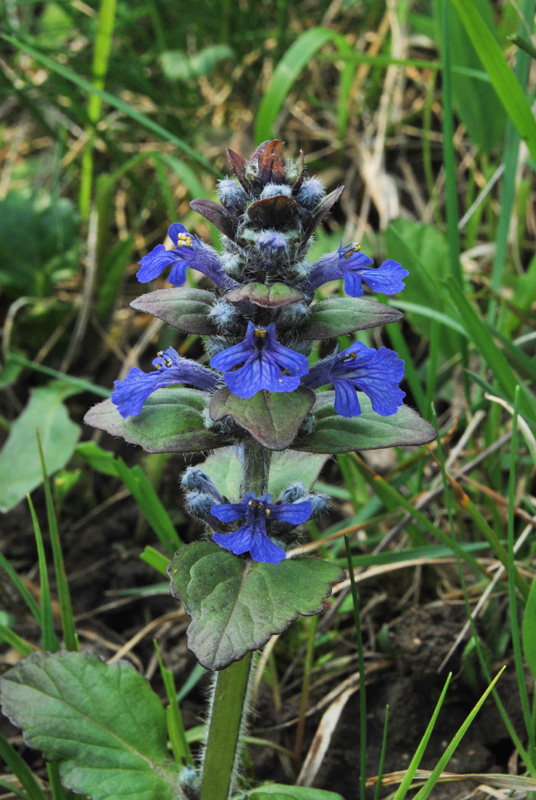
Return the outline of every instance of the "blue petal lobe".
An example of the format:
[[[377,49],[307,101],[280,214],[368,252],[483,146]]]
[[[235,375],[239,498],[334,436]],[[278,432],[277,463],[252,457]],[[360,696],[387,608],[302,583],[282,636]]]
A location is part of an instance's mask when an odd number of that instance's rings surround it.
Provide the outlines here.
[[[342,416],[347,417],[353,417],[361,415],[361,409],[354,385],[350,381],[343,379],[334,379],[333,383],[335,391],[335,400],[334,407],[336,412]]]

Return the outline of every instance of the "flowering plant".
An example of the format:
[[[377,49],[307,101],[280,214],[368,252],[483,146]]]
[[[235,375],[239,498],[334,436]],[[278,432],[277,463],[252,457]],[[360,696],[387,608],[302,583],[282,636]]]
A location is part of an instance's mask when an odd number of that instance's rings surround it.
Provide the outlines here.
[[[191,619],[187,642],[203,666],[219,672],[211,710],[206,754],[200,776],[188,767],[180,772],[178,789],[172,768],[159,756],[153,784],[145,773],[144,798],[198,797],[202,800],[226,800],[233,789],[245,711],[250,657],[275,633],[283,631],[297,615],[319,614],[334,583],[342,577],[338,566],[302,556],[287,558],[287,551],[298,542],[298,526],[325,513],[329,499],[311,488],[328,454],[430,442],[435,430],[402,402],[403,361],[385,347],[376,350],[357,342],[310,366],[313,343],[399,320],[401,312],[365,297],[363,283],[372,290],[391,294],[401,291],[408,272],[392,259],[377,266],[352,242],[310,264],[305,260],[315,231],[340,196],[343,186],[325,197],[322,182],[305,174],[304,159],[287,160],[279,139],[262,143],[248,160],[229,150],[235,177],[219,182],[220,203],[195,199],[190,205],[222,232],[222,255],[175,222],[169,229],[170,250],[160,244],[140,261],[139,281],[149,282],[170,268],[168,278],[173,288],[150,292],[132,303],[134,308],[151,313],[183,332],[203,335],[209,367],[182,357],[171,347],[156,356],[151,373],[133,367],[108,399],[88,411],[86,422],[155,453],[199,453],[214,451],[202,465],[188,468],[182,479],[188,509],[210,532],[204,540],[180,548],[168,568],[172,595],[182,601]],[[32,728],[15,687],[36,679],[37,672],[54,672],[56,682],[73,672],[72,655],[63,653],[50,667],[50,656],[31,656],[29,669],[14,670],[4,682],[4,704],[16,723]],[[76,754],[63,748],[63,780],[76,791],[88,792],[87,775],[76,766]],[[325,283],[342,278],[347,296],[315,301],[315,291]],[[199,271],[213,283],[213,291],[183,288],[188,268]],[[119,797],[119,793],[102,785],[92,797]],[[233,497],[222,475],[233,473]],[[293,480],[282,486],[281,474],[293,473]]]

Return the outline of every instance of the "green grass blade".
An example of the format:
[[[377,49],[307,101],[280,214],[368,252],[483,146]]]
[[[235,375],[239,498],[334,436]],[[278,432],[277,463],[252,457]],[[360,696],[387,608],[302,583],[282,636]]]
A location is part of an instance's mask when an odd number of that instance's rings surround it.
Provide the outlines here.
[[[385,758],[387,746],[388,720],[389,716],[389,705],[386,705],[385,718],[383,732],[379,766],[378,771],[377,780],[374,797],[374,800],[379,800],[379,797],[381,789]]]
[[[36,779],[26,764],[0,732],[0,756],[5,762],[24,788],[29,800],[47,800],[46,795],[40,787]]]
[[[38,560],[40,580],[41,602],[41,622],[42,644],[43,650],[50,652],[57,652],[60,648],[60,644],[55,634],[53,618],[52,605],[45,553],[41,531],[32,500],[28,494],[27,498],[33,525],[38,555]]]
[[[49,480],[38,430],[36,432],[42,470],[50,538],[52,550],[58,596],[64,640],[64,644],[67,650],[80,651],[75,626],[71,600],[64,563],[59,530]]]
[[[167,568],[169,564],[169,558],[150,546],[146,546],[142,553],[140,554],[140,558],[146,563],[162,574],[167,577]]]
[[[394,800],[403,800],[405,797],[411,785],[413,779],[418,768],[434,727],[445,697],[453,673],[449,673],[443,689],[430,721],[414,755],[407,770],[403,780],[394,796]]]
[[[99,89],[67,67],[57,63],[26,43],[6,34],[0,34],[2,38],[14,47],[27,53],[44,66],[86,91],[97,95],[103,100],[163,139],[170,142],[187,154],[205,169],[217,177],[222,178],[222,174],[202,156],[182,140],[145,115],[137,111],[110,93]]]
[[[154,644],[161,674],[169,704],[166,713],[167,717],[168,731],[172,751],[176,760],[180,764],[194,766],[194,762],[190,748],[187,741],[177,698],[177,694],[172,673],[163,664],[157,640],[154,640]]]
[[[490,693],[506,667],[503,667],[486,690],[455,735],[428,779],[425,784],[414,797],[414,800],[426,800],[429,796],[431,792],[460,742],[483,704]]]
[[[28,607],[32,615],[40,626],[41,622],[41,609],[23,582],[4,555],[0,551],[0,566],[7,574],[11,580]]]
[[[344,534],[344,538],[354,612],[354,619],[356,632],[358,653],[358,661],[360,681],[359,689],[360,707],[360,796],[361,800],[365,800],[366,796],[366,780],[367,776],[366,759],[367,726],[366,709],[366,696],[365,673],[364,655],[362,635],[359,612],[359,603],[355,580],[354,569],[350,544],[348,535]]]
[[[21,656],[25,658],[37,649],[21,637],[8,627],[0,623],[0,641],[2,641],[17,651]]]
[[[128,468],[120,457],[116,462],[117,473],[136,501],[147,521],[168,553],[172,555],[183,545],[166,510],[152,485],[142,469],[138,466]]]
[[[39,373],[55,378],[80,389],[80,391],[87,391],[106,399],[110,397],[111,391],[83,379],[78,378],[34,362],[17,353],[10,352],[6,359],[6,363],[10,361],[29,368]]]
[[[521,704],[528,740],[528,752],[535,753],[535,735],[528,695],[523,662],[521,639],[519,628],[516,592],[516,576],[514,542],[515,511],[516,499],[516,480],[517,472],[516,468],[517,454],[519,403],[520,395],[518,387],[515,395],[510,456],[508,492],[508,562],[507,566],[509,597],[509,608],[515,668]],[[524,599],[527,601],[530,592]]]
[[[518,80],[510,68],[499,45],[476,9],[471,0],[449,0],[454,4],[477,53],[505,110],[521,137],[526,143],[532,156],[536,161],[536,122],[529,103]]]
[[[101,0],[99,6],[97,32],[94,51],[92,69],[92,84],[96,89],[103,90],[105,85],[115,20],[116,0]],[[79,202],[80,213],[83,220],[88,220],[90,211],[93,176],[93,151],[96,126],[100,119],[102,100],[98,94],[91,93],[88,98],[87,112],[89,124],[85,130],[90,135],[83,151]]]
[[[322,27],[314,27],[301,34],[286,52],[274,71],[271,82],[258,110],[255,128],[255,142],[259,143],[272,137],[275,120],[291,88],[304,68],[323,45],[330,41],[334,41],[338,49],[347,54],[351,53],[351,49],[347,42],[340,34]],[[348,85],[348,74],[345,70],[341,79],[341,91],[339,95],[339,128],[344,127],[348,108],[342,109],[343,102],[347,103]],[[353,64],[349,66],[353,71]]]
[[[528,391],[514,374],[506,357],[495,343],[489,331],[472,304],[454,281],[444,282],[459,312],[459,318],[476,348],[486,361],[494,374],[495,378],[508,399],[513,402],[517,385],[520,384],[522,392],[520,399],[520,411],[525,418],[532,423],[536,423],[536,401]]]

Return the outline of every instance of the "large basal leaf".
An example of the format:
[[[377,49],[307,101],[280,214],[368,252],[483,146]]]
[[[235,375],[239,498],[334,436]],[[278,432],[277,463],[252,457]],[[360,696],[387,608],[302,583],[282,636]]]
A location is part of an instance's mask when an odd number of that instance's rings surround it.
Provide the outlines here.
[[[189,333],[204,335],[213,335],[217,333],[216,327],[209,315],[215,300],[214,295],[206,290],[175,288],[154,291],[141,296],[131,303],[132,308],[147,312],[161,319],[174,327]]]
[[[342,795],[330,791],[300,786],[291,786],[279,784],[268,784],[260,787],[252,791],[248,800],[343,800]]]
[[[282,491],[297,482],[302,483],[307,490],[311,489],[321,470],[329,456],[287,450],[272,453],[269,472],[268,491],[274,499],[278,498]],[[241,499],[241,487],[243,476],[243,465],[241,455],[238,448],[225,448],[213,453],[199,466],[213,481],[222,495],[226,497],[230,502],[235,503]]]
[[[370,400],[362,392],[357,392],[361,408],[361,416],[349,418],[341,417],[334,409],[334,391],[319,393],[313,412],[316,419],[316,426],[313,433],[293,443],[292,449],[314,453],[342,453],[357,450],[365,450],[407,445],[422,445],[436,438],[436,430],[412,409],[402,405],[395,414],[388,417],[382,417],[372,410]]]
[[[44,653],[32,654],[5,675],[1,682],[1,699],[4,712],[15,725],[22,728],[28,745],[41,751],[47,760],[60,763],[60,777],[63,784],[77,793],[90,795],[93,800],[123,800],[127,797],[134,797],[138,800],[171,800],[177,797],[177,767],[168,761],[166,716],[161,703],[146,681],[129,663],[120,661],[110,666],[91,654],[60,651],[54,654]]]
[[[51,475],[66,465],[73,453],[80,435],[80,427],[71,420],[62,400],[80,390],[62,382],[54,382],[50,386],[36,389],[33,393],[27,406],[12,426],[7,440],[0,454],[0,511],[7,511],[19,503],[25,496],[42,483],[42,471],[37,444],[36,429],[39,431],[47,473]]]
[[[269,285],[258,283],[250,283],[227,292],[226,300],[232,303],[237,303],[246,300],[262,307],[273,308],[278,308],[303,299],[304,293],[295,288],[281,283],[276,283]]]
[[[188,645],[205,668],[219,670],[240,659],[248,652],[260,648],[273,634],[282,632],[299,614],[307,616],[320,613],[334,583],[345,577],[337,566],[318,560],[305,557],[285,560],[279,564],[262,563],[242,559],[210,542],[197,542],[180,550],[175,556],[168,569],[172,595],[182,601],[192,621],[188,629]]]
[[[315,401],[314,392],[304,387],[300,387],[293,392],[277,393],[261,390],[251,398],[244,399],[235,396],[226,386],[212,394],[209,407],[211,418],[215,421],[220,420],[229,415],[263,445],[271,450],[282,450],[288,447],[295,437],[302,422]]]
[[[123,419],[110,399],[96,405],[86,413],[84,421],[91,426],[104,430],[112,435],[121,437],[128,442],[141,446],[148,453],[196,452],[218,448],[230,444],[231,440],[220,433],[205,428],[203,413],[206,407],[208,395],[198,390],[181,388],[158,389],[146,401],[140,414],[134,417]]]
[[[403,317],[403,313],[399,310],[378,302],[362,298],[336,298],[322,301],[312,306],[310,315],[305,323],[299,330],[299,337],[305,339],[321,339],[334,338],[354,331],[366,329],[396,321]]]

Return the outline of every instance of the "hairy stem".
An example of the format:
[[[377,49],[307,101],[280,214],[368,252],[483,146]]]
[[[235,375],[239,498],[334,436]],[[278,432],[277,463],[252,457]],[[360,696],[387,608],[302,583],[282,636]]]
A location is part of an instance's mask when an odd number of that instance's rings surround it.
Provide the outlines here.
[[[264,447],[254,439],[252,439],[244,443],[244,474],[242,490],[242,496],[252,490],[258,498],[267,492],[269,472],[271,457],[271,451]]]
[[[241,731],[244,725],[247,707],[247,691],[252,655],[250,651],[242,660],[231,664],[217,674],[209,724],[209,729],[203,766],[200,800],[228,800],[238,771],[241,746]]]

